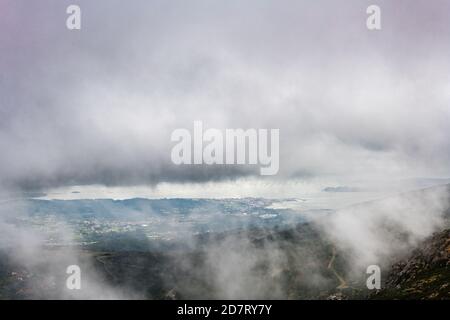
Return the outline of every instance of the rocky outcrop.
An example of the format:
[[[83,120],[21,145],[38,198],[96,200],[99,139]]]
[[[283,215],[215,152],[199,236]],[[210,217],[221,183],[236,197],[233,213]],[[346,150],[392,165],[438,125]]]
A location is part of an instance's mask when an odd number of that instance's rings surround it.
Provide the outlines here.
[[[413,251],[409,258],[394,264],[383,289],[372,297],[376,299],[450,299],[450,229],[434,234],[434,235]]]

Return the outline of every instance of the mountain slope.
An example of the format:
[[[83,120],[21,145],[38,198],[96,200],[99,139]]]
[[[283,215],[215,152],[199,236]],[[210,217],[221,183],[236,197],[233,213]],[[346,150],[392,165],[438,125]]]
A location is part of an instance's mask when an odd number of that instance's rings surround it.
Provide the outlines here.
[[[375,299],[450,299],[450,228],[434,235],[413,251],[410,257],[393,265],[392,269],[385,283],[385,288],[371,297]]]

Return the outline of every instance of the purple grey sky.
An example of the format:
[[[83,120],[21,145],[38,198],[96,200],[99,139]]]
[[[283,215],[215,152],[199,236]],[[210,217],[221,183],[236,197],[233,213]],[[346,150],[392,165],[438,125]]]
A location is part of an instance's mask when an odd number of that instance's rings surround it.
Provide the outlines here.
[[[181,1],[119,1],[1,0],[0,6],[0,185],[7,188],[42,188],[87,184],[124,185],[154,184],[162,181],[175,182],[207,181],[241,177],[260,172],[252,168],[196,166],[176,167],[170,162],[170,133],[177,128],[192,128],[193,120],[202,120],[205,126],[219,128],[280,128],[280,172],[276,179],[336,176],[363,179],[426,177],[450,177],[450,1],[359,1],[277,1],[273,0]],[[82,30],[70,31],[65,28],[66,6],[77,3],[82,9]],[[371,4],[380,5],[382,12],[382,31],[369,31],[366,27],[366,7]]]

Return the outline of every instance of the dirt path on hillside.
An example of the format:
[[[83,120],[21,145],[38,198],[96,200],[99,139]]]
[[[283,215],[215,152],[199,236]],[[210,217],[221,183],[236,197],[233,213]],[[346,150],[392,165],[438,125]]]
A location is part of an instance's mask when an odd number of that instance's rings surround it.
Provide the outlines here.
[[[332,254],[332,256],[328,264],[328,266],[327,268],[331,270],[334,274],[340,283],[338,287],[337,285],[337,289],[344,289],[349,287],[347,284],[347,283],[344,278],[341,277],[334,268],[334,263],[336,256],[336,249],[333,245]]]

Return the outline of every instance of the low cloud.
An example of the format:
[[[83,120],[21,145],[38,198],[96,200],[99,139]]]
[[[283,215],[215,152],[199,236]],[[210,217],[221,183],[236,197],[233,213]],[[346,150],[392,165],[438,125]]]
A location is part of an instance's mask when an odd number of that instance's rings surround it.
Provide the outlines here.
[[[283,4],[251,1],[243,5],[234,1],[212,5],[199,1],[190,3],[155,1],[139,1],[125,5],[119,1],[97,2],[80,1],[83,20],[82,31],[70,31],[65,28],[65,1],[31,3],[20,1],[3,2],[0,26],[1,71],[0,84],[0,182],[6,188],[35,189],[75,185],[138,185],[165,182],[200,182],[232,179],[258,174],[254,167],[224,166],[174,166],[170,160],[170,133],[177,128],[191,128],[195,120],[202,120],[207,128],[280,128],[280,172],[276,178],[284,179],[295,176],[338,176],[368,178],[426,176],[447,176],[450,148],[447,131],[450,124],[448,85],[450,72],[448,37],[448,2],[402,1],[381,3],[384,28],[375,34],[365,29],[366,3],[359,1],[337,4],[324,1],[312,4],[308,1],[294,1]]]

